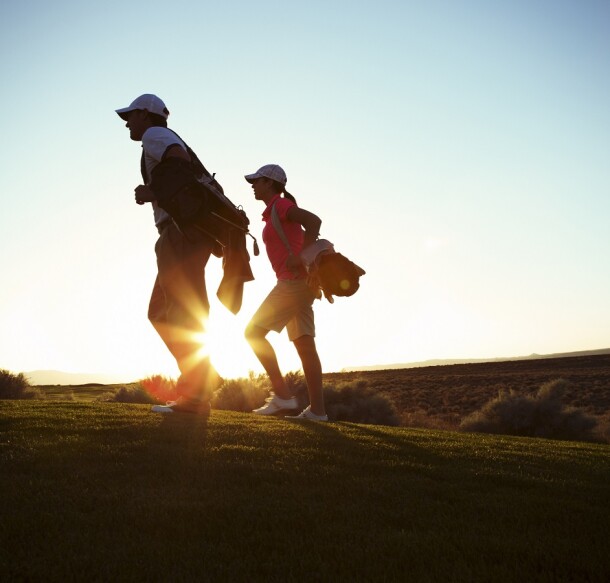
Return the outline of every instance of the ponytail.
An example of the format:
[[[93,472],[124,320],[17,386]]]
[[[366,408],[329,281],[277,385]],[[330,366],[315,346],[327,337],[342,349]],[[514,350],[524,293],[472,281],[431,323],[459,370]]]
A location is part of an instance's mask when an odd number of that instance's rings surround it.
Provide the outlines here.
[[[284,186],[282,193],[283,192],[284,197],[290,200],[294,203],[296,204],[296,200],[294,196],[287,191]]]
[[[282,194],[285,198],[291,201],[296,205],[296,198],[285,189],[285,185],[281,182],[272,179],[268,179],[271,180],[273,185],[272,187],[274,193]]]

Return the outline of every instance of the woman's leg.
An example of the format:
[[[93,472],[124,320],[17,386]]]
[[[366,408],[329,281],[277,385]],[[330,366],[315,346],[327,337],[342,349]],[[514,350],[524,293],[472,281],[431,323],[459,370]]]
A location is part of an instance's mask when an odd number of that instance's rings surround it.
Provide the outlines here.
[[[314,414],[322,416],[326,414],[325,409],[322,386],[322,372],[321,363],[317,351],[314,337],[307,335],[303,335],[293,341],[299,355],[303,368],[308,390],[311,410]]]
[[[266,338],[269,331],[257,325],[249,324],[246,329],[245,336],[256,356],[268,375],[274,391],[277,396],[282,399],[290,399],[292,396],[287,389],[286,384],[280,370],[276,355],[272,346]]]

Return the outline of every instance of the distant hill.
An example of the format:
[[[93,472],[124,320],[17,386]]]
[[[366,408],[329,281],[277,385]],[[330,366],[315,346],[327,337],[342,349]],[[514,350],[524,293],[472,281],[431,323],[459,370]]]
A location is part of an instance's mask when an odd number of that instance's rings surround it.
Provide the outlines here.
[[[528,356],[512,357],[504,357],[481,359],[432,359],[418,362],[360,366],[343,368],[341,372],[367,371],[372,370],[391,370],[407,368],[414,368],[434,366],[441,366],[459,364],[472,364],[488,362],[499,362],[543,359],[603,355],[610,354],[610,348],[602,349],[541,355],[535,353]]]
[[[610,354],[610,348],[576,352],[549,354],[545,355],[533,354],[528,356],[499,358],[475,359],[433,359],[419,362],[386,364],[356,366],[343,368],[341,372],[387,370],[461,364],[472,364],[490,362],[499,362],[569,357],[603,355]],[[74,385],[95,383],[100,384],[117,384],[134,382],[139,379],[128,378],[124,375],[93,373],[71,373],[53,370],[37,370],[24,373],[32,385]]]
[[[93,373],[71,373],[53,370],[38,370],[24,373],[29,380],[30,384],[37,386],[42,385],[62,385],[99,384],[115,384],[133,382],[137,379],[126,379],[124,375],[117,375]]]

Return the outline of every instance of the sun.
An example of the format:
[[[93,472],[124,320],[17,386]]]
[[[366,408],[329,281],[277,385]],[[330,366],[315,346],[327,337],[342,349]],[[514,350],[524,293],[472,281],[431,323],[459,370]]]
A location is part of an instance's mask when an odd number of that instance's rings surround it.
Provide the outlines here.
[[[236,378],[247,377],[250,371],[258,372],[261,367],[244,337],[245,324],[237,317],[231,314],[226,315],[222,313],[212,314],[205,325],[205,332],[197,334],[196,338],[201,344],[199,351],[199,356],[209,356],[213,365],[221,376],[225,378]]]

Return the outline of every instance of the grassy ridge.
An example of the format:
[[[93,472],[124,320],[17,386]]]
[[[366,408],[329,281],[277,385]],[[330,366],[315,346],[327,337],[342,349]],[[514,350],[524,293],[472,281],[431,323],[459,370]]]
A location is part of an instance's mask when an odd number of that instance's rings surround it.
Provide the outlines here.
[[[147,406],[80,402],[0,401],[0,580],[99,581],[103,580],[324,581],[605,581],[610,569],[607,534],[610,517],[610,446],[348,424],[312,424],[215,411],[207,424],[190,417],[162,417],[150,413]]]

